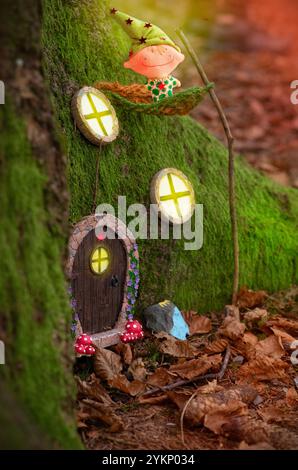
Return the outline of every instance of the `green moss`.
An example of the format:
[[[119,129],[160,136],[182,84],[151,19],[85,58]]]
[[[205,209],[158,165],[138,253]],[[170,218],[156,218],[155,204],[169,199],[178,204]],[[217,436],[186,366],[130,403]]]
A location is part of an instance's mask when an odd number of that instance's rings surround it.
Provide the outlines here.
[[[67,141],[68,161],[68,176],[71,195],[71,221],[76,222],[92,212],[96,160],[100,151],[100,167],[98,203],[106,202],[117,205],[117,195],[126,195],[128,204],[137,202],[149,204],[149,187],[151,179],[158,170],[167,167],[176,167],[187,175],[194,186],[197,202],[204,205],[204,245],[200,251],[184,251],[182,241],[144,241],[140,243],[141,275],[140,307],[151,302],[170,298],[182,308],[191,308],[203,311],[220,307],[229,300],[232,287],[232,248],[228,201],[227,154],[226,149],[201,126],[189,117],[170,117],[150,116],[132,112],[128,114],[119,104],[116,109],[121,129],[119,138],[113,143],[100,149],[87,142],[75,128],[70,111],[70,102],[73,94],[79,87],[103,80],[126,83],[141,82],[142,78],[123,68],[122,64],[129,51],[129,40],[109,15],[107,2],[94,0],[81,2],[78,7],[74,1],[66,5],[60,0],[44,0],[43,40],[45,53],[45,69],[52,91],[57,117]],[[239,219],[241,268],[240,285],[246,284],[252,288],[263,288],[272,291],[286,287],[298,281],[297,266],[298,241],[297,236],[298,204],[297,191],[280,187],[257,173],[238,158],[236,165]]]
[[[16,114],[10,102],[0,108],[0,152],[1,160],[0,189],[1,211],[0,254],[2,264],[0,274],[0,309],[6,332],[6,355],[7,365],[0,368],[6,380],[15,391],[24,407],[47,437],[53,442],[66,448],[72,448],[80,445],[75,430],[74,422],[69,418],[73,413],[73,387],[68,360],[70,356],[67,346],[69,331],[70,315],[62,266],[61,254],[65,244],[63,237],[55,235],[55,227],[50,226],[50,217],[45,208],[44,193],[46,177],[35,161],[28,142],[23,121]],[[17,426],[17,422],[12,422],[11,426]],[[3,407],[3,396],[0,400]]]
[[[47,439],[45,435],[37,425],[32,423],[32,416],[30,416],[25,412],[18,399],[11,390],[5,383],[1,382],[0,385],[0,420],[1,424],[0,429],[0,448],[5,450],[28,449],[40,450],[53,448],[53,442]]]

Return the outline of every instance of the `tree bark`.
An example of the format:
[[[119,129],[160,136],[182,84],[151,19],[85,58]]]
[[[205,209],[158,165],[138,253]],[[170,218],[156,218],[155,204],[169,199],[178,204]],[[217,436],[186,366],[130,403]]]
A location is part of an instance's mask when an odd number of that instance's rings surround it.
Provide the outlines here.
[[[68,193],[66,181],[66,161],[56,132],[48,87],[42,68],[42,53],[41,40],[42,10],[40,1],[33,0],[9,2],[5,0],[0,3],[0,18],[5,19],[0,25],[1,80],[5,83],[5,104],[0,106],[0,173],[1,219],[0,248],[1,265],[0,280],[0,339],[5,343],[6,365],[1,367],[5,381],[1,383],[0,404],[0,448],[51,448],[55,447],[76,448],[81,446],[74,424],[73,407],[75,388],[71,378],[70,317],[63,266],[66,258],[66,244],[68,236]]]

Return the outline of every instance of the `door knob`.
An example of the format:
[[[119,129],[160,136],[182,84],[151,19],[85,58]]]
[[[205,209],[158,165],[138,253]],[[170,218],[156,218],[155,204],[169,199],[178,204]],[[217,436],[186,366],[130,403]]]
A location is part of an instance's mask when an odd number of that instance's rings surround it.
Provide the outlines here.
[[[113,275],[111,279],[111,283],[112,287],[117,287],[119,284],[119,280],[117,276],[118,275]]]

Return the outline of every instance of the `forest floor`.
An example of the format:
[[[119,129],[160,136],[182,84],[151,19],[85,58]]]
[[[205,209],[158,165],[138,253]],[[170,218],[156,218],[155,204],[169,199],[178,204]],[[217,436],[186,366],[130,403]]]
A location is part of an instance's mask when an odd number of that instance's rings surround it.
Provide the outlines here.
[[[201,317],[194,312],[183,312],[191,333],[187,341],[180,341],[165,333],[153,334],[147,331],[143,340],[131,345],[121,344],[109,349],[98,348],[93,358],[79,358],[74,369],[78,387],[77,416],[78,428],[87,449],[151,449],[298,449],[298,358],[295,364],[298,330],[298,287],[269,297],[262,291],[256,293],[242,288],[238,300],[239,308],[227,306],[223,312],[215,312]]]
[[[193,312],[183,312],[192,334],[187,341],[181,342],[165,334],[153,335],[147,331],[144,340],[132,345],[118,345],[107,350],[97,349],[95,358],[79,358],[75,366],[75,374],[78,385],[77,418],[79,432],[86,447],[92,449],[298,449],[298,367],[295,363],[295,342],[298,337],[298,287],[270,296],[263,292],[255,293],[242,288],[238,300],[238,308],[227,307],[221,312],[213,312],[198,316]],[[245,156],[252,165],[280,183],[298,188],[298,107],[290,103],[290,83],[298,77],[297,49],[298,39],[298,12],[295,0],[271,0],[267,2],[234,0],[228,0],[229,9],[219,15],[209,42],[209,50],[204,62],[210,80],[216,82],[216,89],[226,111],[236,140],[236,150]],[[206,99],[193,113],[194,117],[221,140],[225,139],[220,123],[210,100]],[[185,71],[184,88],[198,83],[198,76],[192,66]],[[189,383],[176,387],[181,380]]]
[[[229,119],[235,139],[235,150],[244,155],[252,165],[279,183],[298,188],[298,106],[291,103],[290,98],[293,91],[289,85],[298,78],[297,50],[298,46],[298,12],[296,0],[269,0],[265,1],[251,0],[244,2],[240,0],[226,0],[224,11],[218,15],[207,44],[207,53],[203,60],[210,80],[216,83],[216,90]],[[206,99],[191,115],[221,140],[225,142],[225,137],[215,109],[210,100]],[[190,60],[185,71],[186,79],[182,82],[185,87],[199,83],[199,77]]]

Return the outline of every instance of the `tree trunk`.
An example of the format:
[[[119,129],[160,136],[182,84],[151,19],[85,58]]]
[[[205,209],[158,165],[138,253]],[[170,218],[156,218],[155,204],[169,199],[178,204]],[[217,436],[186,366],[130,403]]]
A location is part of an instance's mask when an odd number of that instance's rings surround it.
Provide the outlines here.
[[[68,233],[68,217],[73,224],[93,211],[97,158],[100,162],[97,203],[117,204],[118,195],[127,196],[127,205],[138,202],[149,206],[150,181],[161,168],[174,167],[184,172],[192,182],[196,195],[196,202],[204,205],[204,245],[200,251],[184,251],[184,241],[140,241],[141,286],[139,310],[150,303],[170,298],[182,309],[191,308],[200,311],[222,307],[230,299],[233,266],[228,191],[228,163],[226,149],[204,129],[190,118],[151,116],[132,112],[128,114],[120,105],[115,106],[120,125],[120,135],[116,141],[100,149],[87,142],[74,125],[70,109],[71,98],[80,87],[99,81],[117,81],[127,84],[143,80],[121,66],[129,51],[129,40],[109,15],[107,0],[45,0],[41,3],[33,0],[11,2],[6,0],[1,2],[0,13],[7,21],[1,25],[1,74],[6,86],[6,105],[0,105],[1,220],[2,224],[0,250],[2,265],[0,276],[1,335],[6,343],[7,363],[3,368],[7,390],[15,389],[15,406],[26,409],[27,419],[43,430],[46,439],[62,447],[79,447],[72,415],[74,389],[70,368],[70,315],[63,271]],[[236,166],[240,245],[241,285],[272,291],[287,287],[297,281],[297,238],[298,200],[297,191],[280,187],[257,173],[239,159]],[[24,435],[14,446],[35,447]],[[14,430],[14,417],[6,418],[7,426]]]
[[[0,105],[0,176],[1,212],[0,255],[1,261],[0,284],[0,338],[5,343],[6,365],[1,367],[0,414],[0,448],[38,448],[53,447],[76,448],[81,445],[76,432],[73,415],[75,388],[71,374],[70,324],[71,318],[63,269],[68,233],[68,197],[65,159],[54,127],[48,90],[42,71],[41,34],[41,6],[37,0],[27,0],[26,5],[20,0],[13,2],[4,0],[0,4],[1,29],[0,53],[1,59],[1,79],[5,84],[5,105]]]

